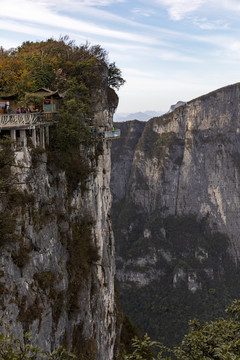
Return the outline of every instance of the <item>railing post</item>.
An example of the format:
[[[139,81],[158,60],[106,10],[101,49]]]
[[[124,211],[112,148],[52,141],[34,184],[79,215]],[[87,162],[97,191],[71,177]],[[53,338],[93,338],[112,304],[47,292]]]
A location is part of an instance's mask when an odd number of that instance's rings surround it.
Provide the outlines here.
[[[45,139],[44,128],[42,125],[40,128],[40,147],[41,145],[44,150],[45,148]]]
[[[46,143],[48,146],[50,142],[49,141],[49,127],[48,124],[45,128],[46,134],[46,138],[45,141],[46,139]]]
[[[10,134],[13,141],[16,141],[16,129],[11,129]]]
[[[32,138],[31,136],[32,142],[34,147],[36,147],[37,143],[36,135],[36,131],[35,126],[33,130],[32,128]]]
[[[20,130],[20,138],[21,146],[25,146],[27,145],[26,130]]]

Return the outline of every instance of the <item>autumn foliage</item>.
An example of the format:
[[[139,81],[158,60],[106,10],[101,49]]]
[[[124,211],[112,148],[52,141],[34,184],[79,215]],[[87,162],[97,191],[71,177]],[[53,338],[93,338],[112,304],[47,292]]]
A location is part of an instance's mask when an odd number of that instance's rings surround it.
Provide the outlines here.
[[[43,87],[54,90],[56,89],[67,90],[69,78],[76,79],[78,83],[84,83],[89,90],[95,86],[100,79],[101,67],[107,66],[109,71],[109,85],[118,89],[124,82],[121,76],[121,71],[115,67],[115,63],[109,65],[107,53],[100,45],[91,45],[87,43],[83,45],[77,46],[74,41],[69,40],[68,35],[57,40],[49,39],[47,41],[35,42],[25,42],[17,48],[6,50],[0,47],[0,93],[8,94],[28,92],[32,92]]]

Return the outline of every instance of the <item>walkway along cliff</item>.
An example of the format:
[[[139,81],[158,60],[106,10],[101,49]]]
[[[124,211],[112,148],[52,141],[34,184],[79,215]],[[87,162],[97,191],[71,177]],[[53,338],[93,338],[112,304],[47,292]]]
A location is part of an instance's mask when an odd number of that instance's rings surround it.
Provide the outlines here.
[[[13,181],[13,191],[2,193],[0,204],[1,217],[0,246],[0,316],[9,324],[14,335],[21,339],[26,331],[31,332],[34,343],[46,350],[54,349],[60,345],[70,349],[80,358],[96,360],[112,360],[116,336],[116,318],[114,294],[114,278],[115,272],[114,241],[110,217],[111,197],[110,187],[111,157],[111,138],[119,135],[119,131],[112,132],[112,123],[113,113],[117,105],[117,95],[110,101],[105,77],[93,107],[95,128],[100,132],[91,147],[82,145],[78,156],[67,171],[62,169],[58,161],[48,148],[53,122],[42,121],[42,117],[35,114],[31,116],[24,115],[0,115],[0,126],[2,133],[11,135],[13,140],[19,140],[16,145],[12,143],[11,148],[14,152],[15,161],[10,171],[4,172],[0,168],[1,185],[7,175]],[[3,116],[8,116],[8,121],[4,121]],[[4,152],[4,141],[0,150]],[[105,138],[106,129],[110,131],[111,137],[108,132]]]

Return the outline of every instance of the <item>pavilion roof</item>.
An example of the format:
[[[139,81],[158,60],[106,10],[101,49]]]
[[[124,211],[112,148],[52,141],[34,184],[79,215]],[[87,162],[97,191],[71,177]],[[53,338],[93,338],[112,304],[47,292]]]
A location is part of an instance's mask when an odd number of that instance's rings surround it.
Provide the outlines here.
[[[63,98],[63,95],[60,94],[58,90],[54,91],[53,91],[49,89],[44,88],[40,88],[36,90],[37,91],[27,93],[25,94],[32,95],[37,95],[45,97],[49,97],[52,96],[55,98]],[[0,100],[17,100],[18,96],[18,93],[13,93],[15,94],[0,94]]]
[[[58,90],[54,91],[53,91],[49,89],[44,88],[40,88],[35,91],[28,94],[35,95],[39,95],[45,97],[47,97],[52,96],[56,98],[61,98],[64,96],[60,95]]]
[[[16,93],[12,94],[0,94],[0,100],[12,100],[17,99],[18,94]]]

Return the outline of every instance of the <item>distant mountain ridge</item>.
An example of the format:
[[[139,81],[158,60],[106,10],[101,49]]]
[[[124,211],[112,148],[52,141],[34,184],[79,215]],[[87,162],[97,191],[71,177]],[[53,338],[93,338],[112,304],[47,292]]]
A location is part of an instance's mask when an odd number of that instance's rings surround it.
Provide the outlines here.
[[[128,113],[116,113],[114,116],[114,122],[121,122],[135,120],[143,121],[147,121],[154,117],[158,117],[164,114],[165,113],[169,113],[173,111],[180,106],[181,106],[187,103],[183,101],[179,101],[175,104],[171,105],[169,110],[167,111],[169,112],[159,111],[155,111],[151,110],[143,112],[139,111],[140,112]]]
[[[152,118],[155,117],[160,116],[165,112],[163,111],[147,111],[143,112],[127,113],[116,113],[114,116],[114,121],[116,122],[120,122],[132,120],[147,121]]]

